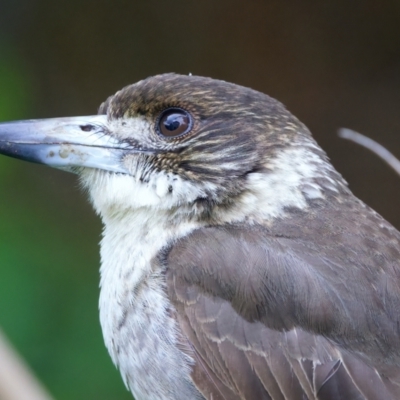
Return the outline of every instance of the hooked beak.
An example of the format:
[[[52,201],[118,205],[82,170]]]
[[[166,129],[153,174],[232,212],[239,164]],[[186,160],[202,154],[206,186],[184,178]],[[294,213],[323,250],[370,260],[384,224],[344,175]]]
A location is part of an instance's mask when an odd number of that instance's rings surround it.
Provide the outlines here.
[[[100,169],[120,173],[128,173],[121,162],[122,158],[127,154],[140,152],[126,142],[121,142],[114,137],[110,135],[107,128],[108,124],[106,115],[94,115],[96,116],[72,117],[20,121],[0,123],[0,153],[12,157],[71,171],[75,167],[84,167]]]

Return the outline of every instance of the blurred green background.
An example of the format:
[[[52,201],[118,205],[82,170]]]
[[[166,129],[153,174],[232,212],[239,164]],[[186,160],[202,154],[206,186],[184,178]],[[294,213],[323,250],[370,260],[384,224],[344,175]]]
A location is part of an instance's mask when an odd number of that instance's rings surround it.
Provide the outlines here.
[[[94,114],[102,101],[121,87],[153,74],[165,72],[191,73],[219,78],[255,88],[279,99],[310,128],[335,165],[349,182],[353,191],[395,225],[400,228],[400,178],[385,165],[366,150],[336,137],[337,129],[342,126],[353,128],[379,141],[400,156],[400,4],[399,0],[327,1],[296,1],[178,0],[174,1],[70,0],[65,2],[50,0],[1,0],[0,5],[0,120],[6,120]],[[131,399],[104,348],[98,319],[98,244],[101,234],[101,224],[88,204],[73,175],[35,165],[0,157],[0,326],[56,399]]]

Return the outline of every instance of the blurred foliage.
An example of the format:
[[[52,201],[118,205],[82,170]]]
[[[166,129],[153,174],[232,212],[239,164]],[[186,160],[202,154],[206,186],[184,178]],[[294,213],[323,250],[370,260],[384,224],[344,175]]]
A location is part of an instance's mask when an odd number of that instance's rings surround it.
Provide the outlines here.
[[[6,50],[5,45],[0,42],[0,121],[11,119],[16,119],[21,118],[25,115],[29,107],[31,91],[29,86],[28,73],[22,69],[20,62],[13,56],[10,50]],[[5,157],[0,157],[0,183],[3,176],[10,173],[11,168],[9,159]]]
[[[28,79],[28,73],[21,68],[21,63],[14,59],[11,54],[2,48],[0,43],[0,120],[11,118],[11,119],[22,117],[27,111],[30,101],[29,102],[30,91]]]

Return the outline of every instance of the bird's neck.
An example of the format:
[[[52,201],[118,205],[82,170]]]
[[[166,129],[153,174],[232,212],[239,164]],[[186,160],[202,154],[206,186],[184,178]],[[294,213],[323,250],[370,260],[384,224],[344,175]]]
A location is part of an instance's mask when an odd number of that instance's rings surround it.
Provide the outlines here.
[[[214,210],[214,220],[224,223],[233,223],[245,221],[249,223],[258,223],[266,225],[286,216],[290,209],[304,210],[309,209],[312,201],[328,202],[340,194],[349,192],[347,184],[326,158],[325,153],[311,141],[308,143],[289,147],[279,152],[274,159],[266,160],[263,168],[259,171],[247,174],[246,189],[233,200],[229,207],[217,205]]]
[[[172,307],[166,295],[163,268],[157,257],[160,251],[171,242],[195,229],[198,226],[192,223],[171,224],[166,213],[142,208],[126,213],[123,219],[118,216],[102,218],[105,224],[101,248],[101,290],[99,303],[101,324],[105,343],[114,362],[119,369],[126,384],[138,398],[152,398],[167,399],[164,392],[166,387],[173,387],[177,395],[182,391],[186,393],[185,398],[196,398],[191,391],[195,390],[190,380],[190,373],[193,360],[179,349],[176,322],[171,313]],[[151,357],[154,361],[149,369],[148,361]],[[152,352],[160,350],[160,354],[155,357]],[[172,367],[165,372],[165,363]],[[161,337],[158,332],[164,332]]]
[[[126,274],[131,274],[131,278],[133,282],[139,282],[148,275],[148,271],[149,265],[153,257],[165,246],[190,232],[201,225],[197,222],[192,222],[181,220],[178,223],[171,221],[169,213],[163,210],[157,210],[150,208],[143,207],[135,210],[126,211],[123,216],[118,214],[103,216],[104,229],[101,244],[101,285],[104,286],[110,275],[114,275],[116,271],[122,272]]]

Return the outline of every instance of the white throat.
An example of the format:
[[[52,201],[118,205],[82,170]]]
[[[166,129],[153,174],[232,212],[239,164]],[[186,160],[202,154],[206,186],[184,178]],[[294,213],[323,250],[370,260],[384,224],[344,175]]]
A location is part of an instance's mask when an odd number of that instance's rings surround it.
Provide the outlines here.
[[[182,223],[177,226],[170,226],[166,213],[142,208],[125,214],[123,218],[105,218],[104,234],[101,244],[101,288],[99,304],[101,325],[106,346],[114,362],[120,370],[125,383],[138,399],[168,399],[171,393],[187,392],[184,398],[196,398],[197,394],[190,380],[191,367],[193,360],[179,349],[179,333],[175,318],[171,314],[171,305],[166,296],[163,269],[156,257],[160,250],[169,243],[195,229],[196,225],[188,223]],[[167,362],[171,366],[166,373],[165,366]]]

